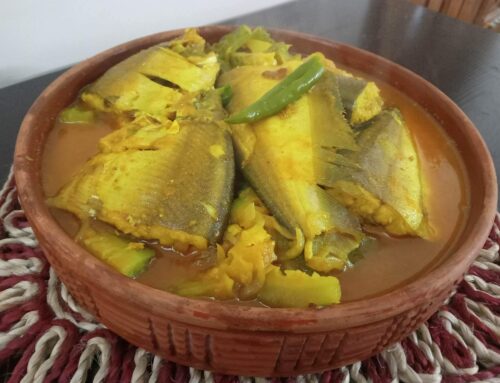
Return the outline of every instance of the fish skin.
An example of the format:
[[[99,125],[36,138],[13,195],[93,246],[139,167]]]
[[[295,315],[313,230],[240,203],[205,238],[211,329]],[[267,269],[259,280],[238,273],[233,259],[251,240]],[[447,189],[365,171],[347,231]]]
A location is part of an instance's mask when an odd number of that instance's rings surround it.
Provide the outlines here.
[[[179,123],[180,129],[163,141],[155,135],[161,144],[154,149],[123,148],[119,151],[100,153],[88,161],[77,175],[53,198],[48,201],[50,205],[70,211],[82,219],[97,218],[114,226],[125,233],[141,238],[158,240],[165,245],[170,245],[177,241],[186,242],[199,248],[206,248],[209,244],[213,244],[221,237],[232,199],[234,178],[234,163],[231,139],[227,130],[215,123],[185,120]],[[224,151],[223,155],[214,156],[209,149],[211,145],[219,145]]]

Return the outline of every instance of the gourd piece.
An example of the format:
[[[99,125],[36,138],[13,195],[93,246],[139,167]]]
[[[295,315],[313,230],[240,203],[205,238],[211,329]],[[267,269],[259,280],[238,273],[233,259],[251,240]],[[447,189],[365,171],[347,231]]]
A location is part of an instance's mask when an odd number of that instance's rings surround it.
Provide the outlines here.
[[[244,24],[230,33],[225,35],[212,47],[221,61],[221,66],[224,71],[240,65],[271,65],[282,64],[288,61],[300,59],[300,55],[293,55],[289,53],[290,45],[273,40],[267,31],[259,27],[253,30]]]
[[[170,125],[143,127],[137,130],[124,128],[104,138],[101,144],[101,153],[91,158],[63,189],[54,197],[48,200],[49,205],[70,211],[81,219],[96,218],[112,225],[121,231],[139,238],[158,240],[162,245],[188,244],[203,250],[209,244],[214,244],[221,235],[230,206],[234,176],[234,161],[230,135],[225,128],[213,123],[185,120]]]
[[[365,80],[361,78],[338,74],[337,77],[342,103],[346,111],[347,117],[351,125],[357,125],[366,122],[381,112],[383,105],[383,100],[380,94],[380,90],[374,82]]]
[[[231,59],[231,55],[239,49],[252,37],[252,31],[247,25],[243,25],[236,29],[232,32],[225,35],[216,43],[212,47],[219,57],[220,61],[227,62]]]
[[[307,243],[308,255],[312,256],[320,254],[324,257],[335,257],[342,260],[347,258],[347,254],[334,254],[323,247],[316,246],[313,242],[324,235],[335,233],[353,239],[354,249],[363,237],[356,218],[317,185],[317,176],[335,171],[335,164],[330,163],[330,157],[339,149],[354,151],[358,149],[353,133],[343,117],[340,102],[337,98],[335,76],[325,71],[325,75],[310,92],[291,104],[278,114],[254,123],[232,125],[231,129],[237,157],[237,162],[242,172],[266,206],[282,225],[292,233],[298,228],[302,230]],[[301,61],[288,61],[286,65],[274,67],[264,66],[244,66],[235,68],[219,77],[220,84],[230,84],[233,90],[233,97],[227,108],[231,113],[243,109],[257,100],[279,81],[267,73],[284,69],[289,73],[299,65]]]
[[[82,100],[92,107],[99,110],[120,112],[125,111],[141,111],[160,118],[167,113],[167,108],[179,101],[183,91],[194,92],[212,89],[219,69],[217,58],[214,52],[204,53],[200,55],[184,56],[173,49],[180,51],[181,45],[171,42],[173,50],[163,44],[146,49],[122,61],[111,68],[94,83],[84,90],[81,96]],[[181,52],[185,54],[193,53],[192,50],[187,49]],[[193,51],[199,53],[199,47]]]
[[[432,234],[427,222],[424,209],[423,198],[424,191],[423,182],[418,156],[412,137],[398,110],[394,109],[384,111],[359,133],[357,140],[360,150],[349,155],[349,159],[359,165],[358,169],[342,175],[336,179],[332,178],[329,192],[340,202],[370,223],[382,225],[388,232],[397,235],[417,235],[428,239]]]
[[[144,243],[132,242],[109,232],[97,231],[89,227],[87,222],[79,233],[77,239],[95,256],[126,276],[133,277],[141,273],[147,266],[155,254],[154,250],[144,247]]]
[[[324,306],[340,302],[341,294],[340,285],[338,279],[332,276],[321,276],[316,273],[309,275],[302,271],[298,270],[281,270],[277,267],[273,266],[272,270],[267,273],[265,283],[258,295],[259,300],[265,304],[274,307],[286,307],[305,308],[311,305]]]
[[[276,65],[277,63],[274,52],[256,52],[252,53],[244,52],[236,52],[231,55],[231,62],[232,66],[253,65]]]

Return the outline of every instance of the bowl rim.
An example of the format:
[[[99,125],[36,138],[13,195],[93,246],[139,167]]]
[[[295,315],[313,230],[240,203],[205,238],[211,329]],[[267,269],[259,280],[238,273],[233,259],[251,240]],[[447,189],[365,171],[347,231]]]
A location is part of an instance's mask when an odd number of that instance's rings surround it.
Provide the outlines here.
[[[32,127],[37,113],[54,91],[62,89],[66,81],[76,78],[79,73],[104,64],[105,70],[112,66],[108,63],[112,57],[170,39],[182,33],[185,29],[179,29],[157,33],[129,41],[104,51],[75,65],[55,79],[37,98],[27,113],[21,125],[15,148],[14,170],[20,201],[26,215],[36,234],[58,246],[63,252],[57,255],[71,262],[76,257],[85,264],[78,267],[79,276],[88,279],[109,279],[117,282],[108,287],[108,293],[132,301],[147,300],[153,312],[171,312],[174,320],[211,328],[240,329],[267,331],[282,331],[285,324],[291,325],[294,331],[302,333],[357,326],[375,322],[417,306],[430,298],[421,292],[429,288],[429,281],[457,281],[461,278],[488,236],[496,209],[497,199],[497,183],[493,162],[485,143],[477,129],[461,109],[439,89],[415,73],[383,57],[359,48],[309,34],[281,29],[265,28],[272,34],[280,38],[299,39],[331,46],[349,51],[391,67],[416,81],[420,82],[451,108],[451,112],[460,118],[475,149],[474,155],[484,158],[481,169],[485,185],[485,193],[480,216],[470,231],[461,233],[465,238],[453,254],[433,270],[410,282],[386,293],[377,296],[318,309],[272,308],[237,305],[226,302],[183,297],[145,285],[120,274],[93,256],[69,237],[51,216],[44,203],[43,196],[37,189],[41,189],[40,172],[29,159],[34,150],[43,151],[34,140]],[[230,32],[235,26],[215,25],[197,28],[201,35],[208,33]],[[250,322],[255,325],[251,328],[247,327]]]

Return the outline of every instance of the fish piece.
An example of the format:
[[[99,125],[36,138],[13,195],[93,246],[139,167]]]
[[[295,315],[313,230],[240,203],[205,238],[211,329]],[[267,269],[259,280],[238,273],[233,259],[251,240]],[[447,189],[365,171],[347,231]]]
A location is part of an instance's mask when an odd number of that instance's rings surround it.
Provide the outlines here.
[[[101,144],[103,151],[89,160],[80,171],[55,197],[48,200],[49,205],[70,211],[82,219],[95,218],[110,224],[123,232],[139,238],[157,240],[164,245],[173,245],[177,242],[192,245],[200,249],[215,243],[222,234],[232,197],[234,174],[234,164],[231,138],[227,130],[215,123],[185,120],[164,127],[153,125],[151,129],[119,130],[104,138]],[[210,148],[214,147],[218,149],[216,156]]]
[[[181,127],[177,121],[167,121],[163,124],[153,123],[146,124],[141,121],[140,123],[122,123],[122,127],[103,137],[99,142],[99,148],[102,153],[119,152],[130,150],[157,150],[174,145],[178,139],[177,135],[180,131]]]
[[[82,100],[97,110],[122,112],[127,111],[137,111],[144,112],[162,119],[169,109],[180,100],[184,92],[198,92],[212,89],[220,68],[215,52],[204,53],[205,42],[196,32],[188,31],[183,37],[166,44],[157,45],[139,52],[131,56],[112,67],[95,82],[85,89],[81,96]]]
[[[360,132],[357,140],[360,150],[347,156],[359,166],[358,170],[353,169],[348,174],[332,173],[331,178],[332,182],[330,192],[337,200],[346,206],[353,212],[371,223],[382,225],[390,233],[397,235],[416,235],[427,238],[432,234],[427,222],[423,200],[423,184],[418,155],[410,132],[405,124],[399,111],[395,109],[385,110]]]
[[[317,151],[321,152],[320,156],[325,153],[325,150],[332,149],[334,154],[338,150],[357,151],[359,148],[352,130],[343,115],[342,110],[341,96],[336,77],[327,71],[318,83],[308,95],[309,110],[312,128],[312,136],[314,140],[315,147],[323,149]]]
[[[288,106],[278,114],[254,123],[231,125],[232,133],[238,165],[257,194],[276,218],[289,232],[294,233],[298,227],[303,233],[311,258],[320,254],[324,257],[334,256],[340,259],[347,259],[347,254],[332,254],[336,249],[330,245],[330,241],[321,241],[315,245],[314,241],[329,233],[336,233],[353,239],[353,243],[359,243],[363,237],[357,219],[317,184],[317,176],[323,167],[329,168],[333,166],[323,152],[326,146],[327,151],[343,150],[358,150],[352,131],[343,117],[339,101],[335,99],[335,80],[330,72],[326,74],[310,92]],[[230,112],[239,111],[256,101],[279,81],[264,74],[269,71],[283,68],[288,72],[296,68],[301,62],[291,61],[280,67],[258,66],[244,66],[235,68],[219,77],[220,84],[231,84],[234,96],[228,106]]]
[[[161,118],[167,113],[167,109],[178,101],[183,96],[178,90],[158,84],[143,74],[131,70],[126,66],[121,65],[127,62],[124,61],[109,70],[98,80],[86,90],[82,93],[81,97],[84,102],[94,109],[107,112],[112,111],[116,112],[137,111],[143,112]]]

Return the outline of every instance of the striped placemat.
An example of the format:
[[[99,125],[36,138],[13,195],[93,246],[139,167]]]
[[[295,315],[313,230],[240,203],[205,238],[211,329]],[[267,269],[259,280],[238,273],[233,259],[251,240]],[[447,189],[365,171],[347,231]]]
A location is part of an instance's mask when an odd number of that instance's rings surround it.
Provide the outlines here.
[[[332,371],[289,378],[274,378],[225,376],[198,370],[166,361],[128,343],[95,321],[93,317],[79,306],[60,282],[45,258],[18,202],[14,180],[11,175],[0,193],[0,382],[130,382],[215,383],[283,381],[289,383],[324,383],[447,382],[451,383],[472,382],[500,382],[500,214],[495,218],[489,238],[463,281],[438,312],[405,340],[392,346],[377,356]]]

